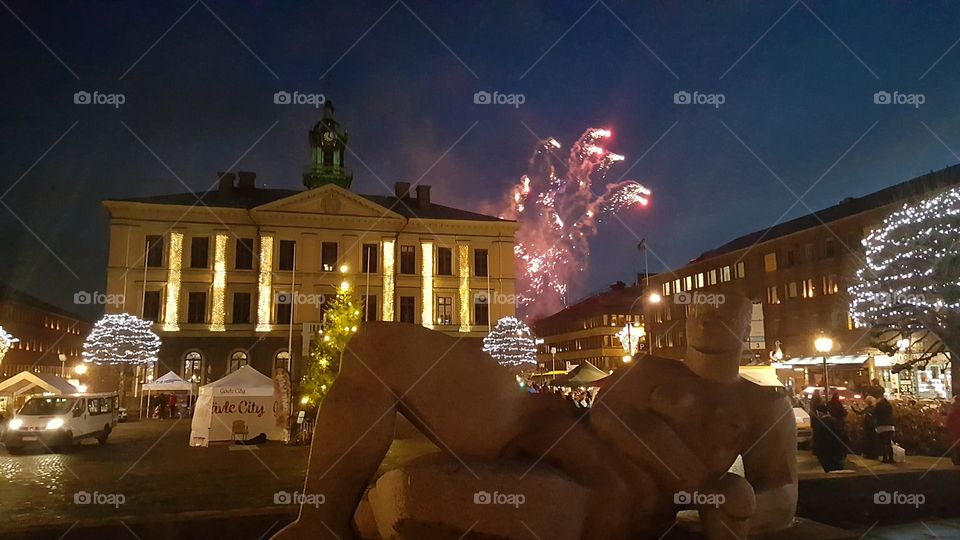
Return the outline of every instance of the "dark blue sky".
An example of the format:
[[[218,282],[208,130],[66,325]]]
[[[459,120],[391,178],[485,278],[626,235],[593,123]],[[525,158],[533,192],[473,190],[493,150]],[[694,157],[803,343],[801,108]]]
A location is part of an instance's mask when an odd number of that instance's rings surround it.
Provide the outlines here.
[[[639,236],[649,240],[651,271],[675,266],[736,236],[960,161],[948,147],[960,151],[958,115],[960,40],[960,4],[856,2],[473,2],[337,3],[329,2],[42,2],[5,0],[0,15],[3,84],[0,88],[0,190],[0,239],[5,247],[0,279],[68,308],[76,291],[104,289],[107,225],[101,199],[159,194],[207,188],[225,167],[258,172],[258,184],[297,189],[307,157],[306,132],[321,113],[309,106],[274,105],[277,90],[323,93],[336,102],[339,119],[349,131],[356,192],[385,193],[395,180],[417,180],[434,185],[434,200],[474,210],[498,201],[524,170],[538,137],[555,136],[567,147],[588,127],[610,127],[615,134],[609,148],[628,157],[610,176],[615,180],[640,157],[627,176],[654,190],[651,207],[630,209],[601,229],[593,244],[592,267],[580,295],[632,276],[643,264],[635,247]],[[81,90],[125,94],[120,108],[73,104],[73,94]],[[477,90],[525,94],[521,108],[473,104]],[[723,93],[723,106],[674,105],[675,92]],[[923,94],[922,106],[874,104],[875,91]]]

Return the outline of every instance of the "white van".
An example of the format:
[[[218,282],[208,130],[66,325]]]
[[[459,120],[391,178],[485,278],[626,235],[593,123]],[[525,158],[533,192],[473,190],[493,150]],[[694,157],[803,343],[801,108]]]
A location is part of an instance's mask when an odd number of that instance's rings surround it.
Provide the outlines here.
[[[39,396],[29,399],[9,423],[2,440],[9,453],[15,453],[25,447],[35,445],[51,449],[67,447],[85,439],[94,438],[101,444],[105,444],[109,435],[117,424],[118,402],[118,393],[81,394],[54,396]]]

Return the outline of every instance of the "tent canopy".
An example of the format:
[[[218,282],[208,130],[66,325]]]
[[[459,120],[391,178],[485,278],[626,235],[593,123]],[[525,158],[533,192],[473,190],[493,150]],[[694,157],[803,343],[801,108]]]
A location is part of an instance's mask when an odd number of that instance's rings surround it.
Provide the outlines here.
[[[609,374],[601,370],[588,361],[584,361],[569,371],[566,375],[548,383],[549,386],[570,387],[599,386],[599,382]]]
[[[200,387],[200,395],[229,396],[273,396],[275,391],[274,381],[251,366],[247,365],[215,381]]]
[[[183,379],[178,375],[171,371],[166,374],[156,379],[150,383],[143,384],[142,389],[146,391],[186,391],[196,393],[196,385]]]
[[[66,380],[56,375],[44,373],[33,373],[26,370],[0,383],[0,395],[13,396],[36,394],[48,392],[57,395],[78,393],[78,389]]]

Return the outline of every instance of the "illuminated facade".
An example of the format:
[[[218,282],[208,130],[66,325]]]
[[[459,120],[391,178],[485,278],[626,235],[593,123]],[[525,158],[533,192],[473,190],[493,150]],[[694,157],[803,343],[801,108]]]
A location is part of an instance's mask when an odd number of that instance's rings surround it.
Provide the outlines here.
[[[162,340],[160,375],[166,369],[207,382],[247,363],[266,373],[289,361],[288,343],[292,343],[294,380],[298,380],[300,355],[317,325],[323,321],[324,303],[345,280],[365,303],[364,318],[418,324],[457,336],[481,338],[498,318],[514,314],[514,262],[514,222],[432,203],[429,186],[398,183],[391,195],[359,195],[342,187],[343,182],[318,183],[318,174],[310,168],[303,182],[314,187],[304,190],[255,188],[253,173],[220,173],[218,190],[103,202],[110,214],[110,246],[107,281],[108,292],[125,293],[125,305],[111,306],[109,312],[127,312],[152,320]],[[331,136],[311,132],[311,143],[323,144]],[[323,122],[313,129],[340,129],[334,122]]]

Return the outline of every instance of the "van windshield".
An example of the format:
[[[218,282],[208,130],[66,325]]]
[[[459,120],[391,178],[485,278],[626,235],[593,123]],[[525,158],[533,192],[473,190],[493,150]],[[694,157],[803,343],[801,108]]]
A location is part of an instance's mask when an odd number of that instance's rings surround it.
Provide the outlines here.
[[[18,414],[23,415],[60,415],[66,413],[71,410],[75,402],[76,398],[55,397],[44,397],[42,398],[33,398],[26,402]]]

